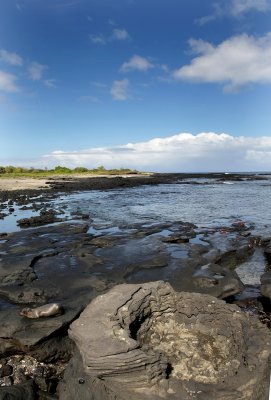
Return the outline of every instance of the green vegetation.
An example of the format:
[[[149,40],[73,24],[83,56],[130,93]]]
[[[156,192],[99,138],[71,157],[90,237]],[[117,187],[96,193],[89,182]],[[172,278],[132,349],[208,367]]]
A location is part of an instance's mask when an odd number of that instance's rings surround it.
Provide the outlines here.
[[[46,169],[27,168],[11,166],[0,166],[0,178],[13,178],[22,177],[45,178],[49,176],[56,175],[69,175],[76,174],[89,175],[93,174],[108,175],[134,174],[139,174],[139,171],[124,168],[116,169],[106,169],[103,165],[96,168],[90,169],[83,167],[77,167],[73,169],[58,165],[53,169]]]

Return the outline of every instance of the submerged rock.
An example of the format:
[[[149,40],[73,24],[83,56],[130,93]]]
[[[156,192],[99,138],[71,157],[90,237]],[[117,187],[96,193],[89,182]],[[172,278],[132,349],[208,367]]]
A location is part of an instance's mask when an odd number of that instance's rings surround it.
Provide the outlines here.
[[[106,294],[97,297],[70,327],[69,335],[75,342],[80,353],[75,355],[66,371],[64,379],[59,388],[60,399],[71,400],[80,391],[80,399],[104,400],[109,399],[156,399],[161,397],[170,399],[231,400],[266,400],[268,396],[270,348],[271,339],[269,330],[259,323],[257,319],[242,313],[237,306],[230,305],[213,297],[196,293],[176,293],[169,284],[159,281],[140,285],[117,285]]]

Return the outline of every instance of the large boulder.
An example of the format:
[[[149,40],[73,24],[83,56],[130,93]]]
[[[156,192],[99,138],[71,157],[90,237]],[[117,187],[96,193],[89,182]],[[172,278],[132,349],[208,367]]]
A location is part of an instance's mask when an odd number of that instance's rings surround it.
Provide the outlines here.
[[[241,312],[239,308],[207,295],[195,293],[176,293],[169,284],[160,281],[139,285],[119,285],[92,301],[70,328],[69,335],[75,342],[80,353],[75,355],[66,371],[63,381],[59,389],[59,399],[74,400],[74,393],[80,392],[80,399],[93,399],[98,400],[130,398],[134,400],[166,398],[172,399],[229,400],[266,400],[268,396],[269,380],[270,342],[270,331],[255,318]]]

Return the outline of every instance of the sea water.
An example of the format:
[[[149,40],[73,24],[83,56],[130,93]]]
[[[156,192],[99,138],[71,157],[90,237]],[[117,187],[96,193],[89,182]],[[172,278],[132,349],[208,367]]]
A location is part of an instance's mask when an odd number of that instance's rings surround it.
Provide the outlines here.
[[[190,180],[190,184],[181,183],[139,186],[132,188],[123,188],[103,191],[97,190],[65,194],[51,200],[50,207],[57,211],[65,209],[65,218],[71,221],[74,219],[74,213],[88,214],[92,222],[92,230],[107,229],[111,227],[119,227],[123,226],[130,227],[136,224],[154,225],[153,224],[181,221],[191,222],[200,227],[223,226],[240,219],[246,223],[254,226],[254,233],[267,237],[271,237],[271,208],[270,204],[271,194],[271,176],[266,180],[224,182],[202,179]],[[0,232],[12,232],[20,229],[16,224],[16,219],[32,216],[28,210],[26,216],[19,208],[16,212],[0,221]]]
[[[270,204],[271,194],[271,179],[264,181],[246,181],[226,183],[216,181],[204,183],[197,179],[197,184],[167,184],[101,191],[93,191],[76,193],[62,197],[61,204],[67,206],[66,212],[70,211],[79,210],[83,213],[88,213],[95,223],[109,227],[122,225],[131,226],[135,224],[150,224],[183,221],[191,222],[200,227],[223,226],[240,219],[246,223],[254,226],[254,231],[262,236],[271,236],[271,208]]]

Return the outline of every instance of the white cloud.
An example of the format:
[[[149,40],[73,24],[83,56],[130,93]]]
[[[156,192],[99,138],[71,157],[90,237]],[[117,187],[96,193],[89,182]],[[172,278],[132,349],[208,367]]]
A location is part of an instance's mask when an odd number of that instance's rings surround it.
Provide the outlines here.
[[[3,49],[1,49],[0,52],[0,61],[3,61],[8,64],[16,66],[22,66],[23,62],[23,60],[18,54],[9,52]]]
[[[28,69],[29,75],[32,80],[36,81],[41,80],[42,76],[44,72],[48,67],[39,63],[35,62],[32,62]]]
[[[204,25],[212,21],[225,16],[230,16],[236,18],[242,17],[247,13],[252,11],[257,12],[268,12],[271,8],[271,0],[232,0],[226,2],[224,1],[216,2],[212,4],[213,9],[213,13],[209,15],[204,16],[195,20],[196,23],[200,25]]]
[[[271,3],[270,5],[270,0],[233,0],[231,1],[230,10],[231,14],[235,16],[238,16],[252,10],[255,10],[260,12],[264,12],[270,9]]]
[[[220,83],[224,85],[224,90],[234,90],[246,84],[255,83],[271,83],[271,32],[259,39],[245,34],[232,37],[224,41],[216,46],[206,41],[191,39],[189,42],[191,49],[199,55],[193,59],[189,65],[184,65],[173,73],[174,78],[177,79],[197,82]]]
[[[117,41],[115,40],[122,41],[126,40],[130,38],[129,33],[124,29],[119,29],[115,28],[110,36],[107,36],[103,34],[91,34],[90,33],[89,38],[93,44],[104,45],[112,41]]]
[[[204,132],[196,135],[189,133],[182,133],[172,136],[164,138],[155,138],[145,142],[135,143],[131,143],[117,147],[105,148],[92,148],[87,150],[66,152],[60,150],[44,156],[48,163],[75,166],[82,165],[90,167],[96,166],[102,164],[109,168],[128,167],[143,170],[166,172],[190,172],[227,171],[260,171],[271,170],[271,137],[235,137],[224,133],[220,134],[209,132]]]
[[[0,91],[11,92],[17,92],[19,91],[19,87],[16,84],[17,77],[14,75],[10,73],[5,72],[0,70]]]
[[[115,80],[112,85],[110,92],[114,100],[123,101],[128,99],[129,98],[128,93],[129,81],[128,79],[124,79],[122,80]]]
[[[118,40],[125,40],[129,38],[129,36],[128,32],[124,29],[113,29],[113,33],[112,38]]]
[[[91,34],[90,33],[89,38],[93,44],[105,45],[107,41],[105,37],[101,34]]]
[[[142,71],[146,71],[154,67],[154,65],[146,58],[142,57],[138,55],[133,55],[128,61],[123,63],[120,69],[121,72],[127,72],[135,70]]]

